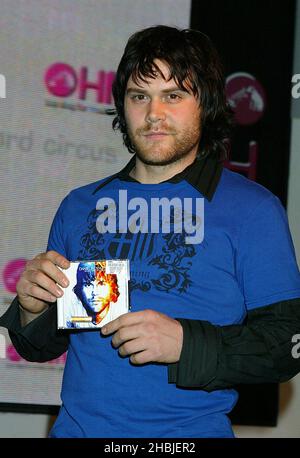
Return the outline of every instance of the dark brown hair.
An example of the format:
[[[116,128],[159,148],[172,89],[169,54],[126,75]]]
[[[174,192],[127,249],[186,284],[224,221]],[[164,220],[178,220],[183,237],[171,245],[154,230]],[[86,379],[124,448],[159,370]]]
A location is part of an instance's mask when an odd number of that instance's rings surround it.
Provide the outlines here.
[[[199,152],[204,155],[210,154],[220,159],[226,159],[233,116],[225,97],[223,68],[218,53],[209,38],[199,31],[188,29],[181,30],[176,28],[163,25],[158,25],[140,31],[132,35],[129,39],[120,62],[112,88],[117,114],[113,121],[113,128],[121,131],[125,145],[131,153],[135,152],[128,135],[124,113],[124,95],[130,75],[135,83],[139,80],[145,81],[146,78],[155,78],[158,73],[162,74],[154,62],[155,58],[161,60],[169,66],[170,76],[182,90],[190,89],[199,100],[202,110],[202,133]]]

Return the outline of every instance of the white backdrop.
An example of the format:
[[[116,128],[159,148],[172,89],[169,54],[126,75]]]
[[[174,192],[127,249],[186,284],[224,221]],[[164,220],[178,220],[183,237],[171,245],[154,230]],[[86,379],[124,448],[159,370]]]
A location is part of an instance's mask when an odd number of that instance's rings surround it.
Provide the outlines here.
[[[25,259],[29,259],[45,249],[51,221],[61,200],[71,189],[107,176],[118,170],[131,158],[123,146],[121,136],[113,132],[111,127],[112,117],[97,112],[104,105],[109,107],[111,98],[110,83],[128,38],[135,31],[150,25],[165,24],[188,28],[191,0],[0,0],[0,72],[6,79],[6,99],[0,99],[1,237],[0,254],[1,283],[0,298],[0,315],[4,312],[14,296],[15,285]],[[11,345],[4,328],[0,328],[0,403],[55,405],[60,404],[59,396],[64,358],[44,364],[30,363],[18,358]],[[84,99],[80,98],[80,90],[84,85],[84,80],[98,85],[98,89],[87,89]],[[86,70],[86,78],[81,74]]]

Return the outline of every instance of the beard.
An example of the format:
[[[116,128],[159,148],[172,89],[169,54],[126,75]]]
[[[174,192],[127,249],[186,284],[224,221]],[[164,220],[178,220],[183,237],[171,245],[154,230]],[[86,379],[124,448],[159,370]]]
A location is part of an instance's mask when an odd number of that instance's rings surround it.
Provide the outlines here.
[[[143,136],[153,130],[152,126],[148,126],[138,129],[133,133],[128,125],[127,129],[129,138],[137,156],[143,164],[155,166],[163,166],[171,164],[181,160],[188,156],[190,153],[198,147],[200,140],[200,121],[198,125],[190,126],[182,132],[162,125],[159,130],[160,130],[168,134],[168,136],[164,137],[163,136],[161,141],[157,140],[153,141],[149,140]]]

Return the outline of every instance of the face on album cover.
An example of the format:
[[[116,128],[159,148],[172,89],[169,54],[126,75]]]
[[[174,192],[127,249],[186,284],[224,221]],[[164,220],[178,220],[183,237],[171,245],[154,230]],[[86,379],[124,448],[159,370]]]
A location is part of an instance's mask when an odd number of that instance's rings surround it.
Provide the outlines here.
[[[58,328],[89,328],[100,327],[124,313],[127,313],[129,309],[128,290],[129,268],[128,260],[111,260],[109,261],[88,261],[72,262],[70,268],[64,271],[70,282],[69,286],[65,289],[63,297],[58,299]]]

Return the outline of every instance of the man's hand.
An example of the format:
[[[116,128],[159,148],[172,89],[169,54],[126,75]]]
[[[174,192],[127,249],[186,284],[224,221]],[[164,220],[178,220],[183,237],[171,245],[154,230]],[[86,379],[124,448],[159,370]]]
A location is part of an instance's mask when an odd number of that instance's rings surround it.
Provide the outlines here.
[[[65,288],[69,283],[67,278],[60,270],[57,266],[65,269],[69,267],[70,263],[65,257],[54,251],[50,251],[48,252],[39,254],[33,259],[27,262],[26,266],[17,284],[16,288],[19,302],[24,309],[32,313],[40,313],[46,308],[49,302],[54,302],[63,295],[63,291],[57,284]]]
[[[183,337],[183,332],[181,324],[177,321],[161,313],[151,310],[144,310],[146,311],[132,312],[123,315],[112,321],[101,328],[102,334],[107,335],[115,333],[112,339],[112,345],[117,348],[121,356],[130,356],[130,361],[135,364],[144,364],[150,362],[173,363],[179,360],[182,347]]]

